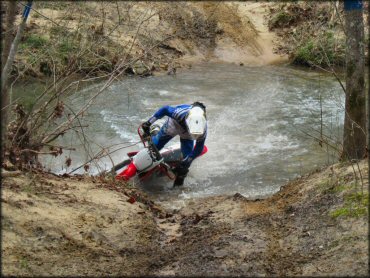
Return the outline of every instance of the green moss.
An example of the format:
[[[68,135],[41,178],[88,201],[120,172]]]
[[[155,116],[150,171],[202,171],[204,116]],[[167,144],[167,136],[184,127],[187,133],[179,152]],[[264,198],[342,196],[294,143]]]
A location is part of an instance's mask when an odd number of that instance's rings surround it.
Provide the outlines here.
[[[343,207],[345,208],[340,208],[331,212],[330,216],[334,218],[343,217],[354,217],[358,218],[359,217],[366,216],[368,212],[366,207],[357,207],[353,208]]]
[[[347,208],[340,208],[338,209],[337,209],[330,213],[330,215],[331,217],[336,218],[340,216],[348,216],[349,214],[349,209]]]
[[[346,183],[346,181],[344,177],[340,177],[338,178],[328,178],[321,181],[318,185],[318,186],[322,191],[325,194],[333,194],[343,192],[354,188],[354,184],[352,183]]]
[[[339,184],[335,186],[326,191],[328,193],[339,193],[344,191],[349,188],[349,185],[343,184]]]
[[[357,192],[355,193],[351,193],[344,196],[344,205],[341,207],[335,210],[330,213],[330,216],[334,218],[341,217],[360,217],[368,215],[369,195],[370,194],[366,193]]]
[[[21,42],[21,48],[40,48],[45,46],[48,44],[48,40],[45,37],[33,34],[29,35],[31,36],[26,37],[26,38],[22,44]]]
[[[357,193],[352,193],[347,196],[346,199],[350,202],[354,202],[358,203],[363,206],[367,207],[369,203],[369,195],[367,193],[355,192]]]

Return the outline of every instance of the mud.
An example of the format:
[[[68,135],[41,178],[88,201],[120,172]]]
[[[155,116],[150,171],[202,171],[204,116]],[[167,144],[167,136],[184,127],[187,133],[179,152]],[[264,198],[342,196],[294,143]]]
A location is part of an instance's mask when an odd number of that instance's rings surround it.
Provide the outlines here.
[[[324,276],[366,276],[368,272],[368,214],[353,217],[347,216],[333,217],[332,212],[343,206],[345,195],[354,190],[368,195],[367,166],[364,160],[357,169],[350,165],[337,165],[295,180],[284,186],[277,194],[261,200],[249,200],[238,194],[231,196],[219,196],[190,200],[179,210],[167,211],[151,201],[149,197],[127,184],[115,183],[108,178],[74,177],[60,177],[38,173],[24,173],[4,178],[2,188],[2,274],[7,275],[64,275],[70,276],[81,275],[98,276],[102,275],[139,276],[147,275],[166,276]],[[347,185],[356,185],[343,189],[342,180]]]

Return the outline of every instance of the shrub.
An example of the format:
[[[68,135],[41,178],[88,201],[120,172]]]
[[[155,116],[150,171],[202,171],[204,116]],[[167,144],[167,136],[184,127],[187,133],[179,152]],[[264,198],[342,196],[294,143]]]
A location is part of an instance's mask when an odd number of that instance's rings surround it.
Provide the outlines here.
[[[269,29],[272,30],[275,28],[279,28],[287,26],[294,20],[293,16],[286,12],[287,11],[282,10],[273,15],[273,17],[269,20],[268,25]]]
[[[345,61],[345,53],[344,40],[334,37],[334,32],[326,31],[321,33],[315,38],[311,38],[306,40],[299,46],[296,49],[292,54],[292,59],[294,64],[307,65],[311,66],[316,65],[324,67],[331,65],[344,65]]]
[[[312,40],[310,40],[298,47],[296,51],[293,55],[293,63],[297,64],[308,65],[315,60],[316,60],[314,52],[314,44]]]

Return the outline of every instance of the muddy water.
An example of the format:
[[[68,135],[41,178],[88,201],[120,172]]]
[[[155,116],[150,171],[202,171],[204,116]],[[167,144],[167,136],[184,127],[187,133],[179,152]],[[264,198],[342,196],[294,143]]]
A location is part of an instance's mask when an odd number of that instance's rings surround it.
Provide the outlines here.
[[[240,193],[248,197],[263,196],[275,192],[288,180],[336,160],[336,153],[321,146],[310,136],[319,137],[321,128],[324,134],[335,140],[340,140],[342,131],[344,95],[338,83],[332,76],[321,73],[280,66],[250,67],[227,64],[202,64],[189,69],[180,70],[176,76],[162,76],[146,78],[131,78],[115,83],[96,103],[85,118],[85,123],[89,124],[88,139],[94,142],[91,146],[91,153],[98,151],[101,146],[110,146],[120,143],[132,144],[139,140],[136,131],[138,125],[149,117],[160,107],[167,104],[172,105],[201,101],[206,104],[209,124],[209,133],[206,143],[209,149],[208,153],[194,162],[185,184],[182,188],[172,189],[172,183],[166,179],[159,179],[139,185],[160,201],[177,200],[214,195]],[[87,160],[89,156],[84,153],[80,141],[81,135],[75,134],[63,138],[63,144],[77,147],[78,151],[64,156],[71,155],[73,165],[66,170],[60,163],[66,158],[52,159],[48,158],[44,160],[46,166],[57,173],[67,172]],[[82,91],[79,96],[70,97],[69,104],[76,108],[82,105],[102,85],[98,84]],[[116,164],[126,158],[126,152],[139,149],[140,144],[117,152],[110,156]],[[94,174],[102,169],[111,169],[111,160],[107,158],[100,162],[98,169],[93,163],[90,170]],[[179,142],[177,137],[172,142]]]

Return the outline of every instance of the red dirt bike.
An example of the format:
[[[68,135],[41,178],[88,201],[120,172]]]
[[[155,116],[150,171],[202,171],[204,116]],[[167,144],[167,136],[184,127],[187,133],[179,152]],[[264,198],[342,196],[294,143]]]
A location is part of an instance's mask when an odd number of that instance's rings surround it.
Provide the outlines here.
[[[172,180],[173,180],[177,177],[173,171],[180,163],[183,159],[180,144],[164,148],[159,152],[152,140],[152,136],[158,133],[159,129],[159,125],[153,125],[149,135],[144,133],[142,130],[142,126],[140,125],[137,131],[144,146],[144,149],[134,152],[127,153],[129,158],[111,168],[113,172],[117,174],[116,179],[126,180],[127,181],[137,175],[141,182],[149,178],[154,174],[165,175]],[[205,145],[200,156],[204,155],[209,150]],[[116,173],[121,170],[119,174]]]

